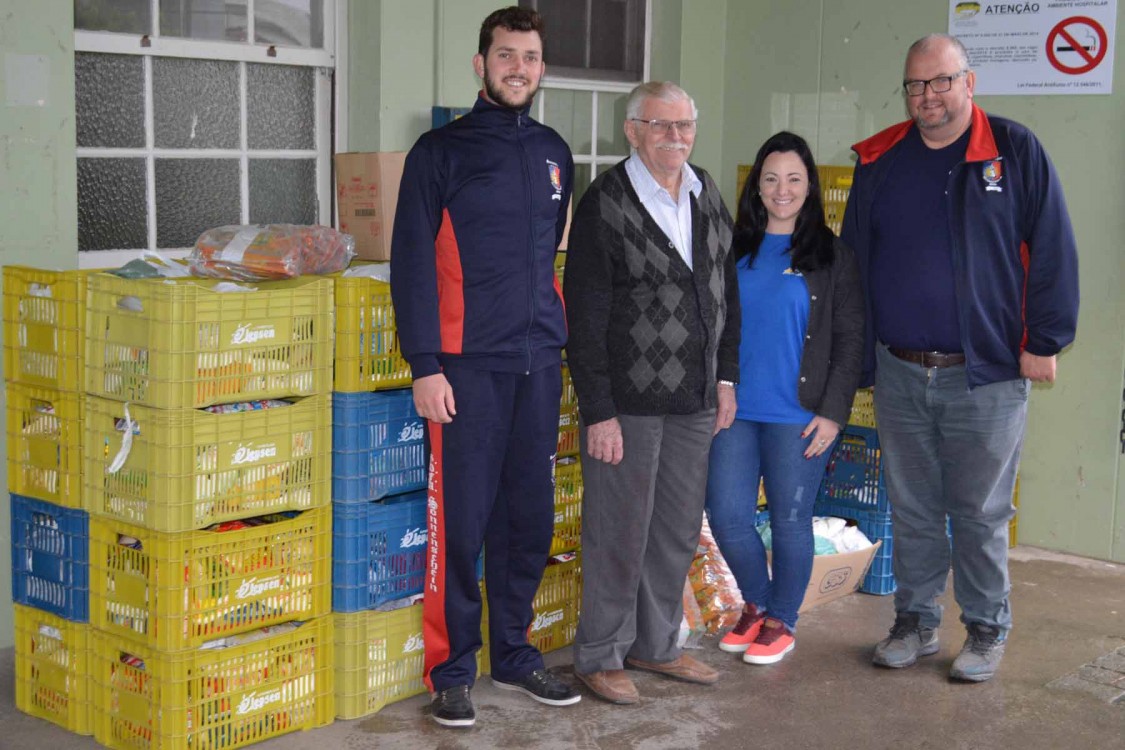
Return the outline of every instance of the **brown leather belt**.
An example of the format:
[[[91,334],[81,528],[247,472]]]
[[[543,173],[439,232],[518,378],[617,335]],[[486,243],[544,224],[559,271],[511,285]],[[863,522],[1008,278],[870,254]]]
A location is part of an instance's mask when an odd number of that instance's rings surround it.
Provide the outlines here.
[[[966,356],[962,353],[948,353],[907,350],[888,346],[888,351],[894,356],[905,361],[920,365],[926,368],[941,368],[963,364]]]

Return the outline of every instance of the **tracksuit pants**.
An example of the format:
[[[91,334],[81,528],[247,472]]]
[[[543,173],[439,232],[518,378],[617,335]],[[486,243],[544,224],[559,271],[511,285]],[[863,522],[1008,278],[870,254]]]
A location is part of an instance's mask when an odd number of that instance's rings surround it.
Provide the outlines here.
[[[424,597],[425,683],[432,692],[475,683],[476,653],[481,646],[481,596],[476,565],[483,546],[492,675],[502,680],[517,680],[544,666],[540,652],[528,643],[527,635],[532,619],[532,604],[546,564],[554,526],[554,478],[561,390],[561,368],[555,365],[527,374],[472,369],[455,363],[443,369],[453,391],[456,413],[450,424],[428,423],[427,437],[430,453],[427,523],[428,545]]]

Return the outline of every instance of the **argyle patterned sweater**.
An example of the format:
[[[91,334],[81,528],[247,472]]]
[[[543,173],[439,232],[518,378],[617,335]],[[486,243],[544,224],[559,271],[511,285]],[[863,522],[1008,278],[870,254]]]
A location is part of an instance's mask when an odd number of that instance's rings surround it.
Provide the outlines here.
[[[717,380],[739,381],[740,310],[735,267],[731,250],[732,220],[711,177],[702,169],[692,166],[704,185],[698,199],[692,194],[693,271],[684,262],[676,248],[641,203],[621,162],[597,178],[584,194],[574,214],[566,257],[564,296],[569,333],[567,357],[584,423],[591,425],[624,414],[642,416],[694,413],[717,406]]]

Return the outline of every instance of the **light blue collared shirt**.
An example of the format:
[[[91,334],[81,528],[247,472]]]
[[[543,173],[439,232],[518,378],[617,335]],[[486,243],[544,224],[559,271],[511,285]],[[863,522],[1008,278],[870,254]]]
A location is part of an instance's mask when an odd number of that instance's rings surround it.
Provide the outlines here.
[[[683,164],[678,200],[674,200],[668,191],[656,181],[634,150],[625,165],[628,177],[642,204],[658,225],[672,242],[689,269],[693,269],[692,252],[692,226],[689,193],[699,197],[702,190],[702,182],[687,163]]]

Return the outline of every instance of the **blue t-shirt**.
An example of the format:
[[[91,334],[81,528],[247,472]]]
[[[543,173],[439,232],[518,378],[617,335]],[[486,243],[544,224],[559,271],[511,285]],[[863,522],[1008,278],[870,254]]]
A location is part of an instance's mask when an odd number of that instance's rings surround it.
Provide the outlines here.
[[[869,285],[876,338],[889,346],[923,351],[962,352],[949,230],[946,190],[950,171],[964,158],[970,131],[953,144],[940,149],[931,149],[924,144],[916,128],[912,128],[904,139],[894,165],[879,188],[872,212],[872,235]]]
[[[807,285],[803,276],[790,268],[791,258],[789,252],[791,236],[766,233],[753,267],[748,267],[748,256],[738,260],[737,271],[741,308],[740,382],[737,391],[737,418],[768,423],[806,424],[815,416],[798,403],[797,386],[808,320],[809,304]]]

